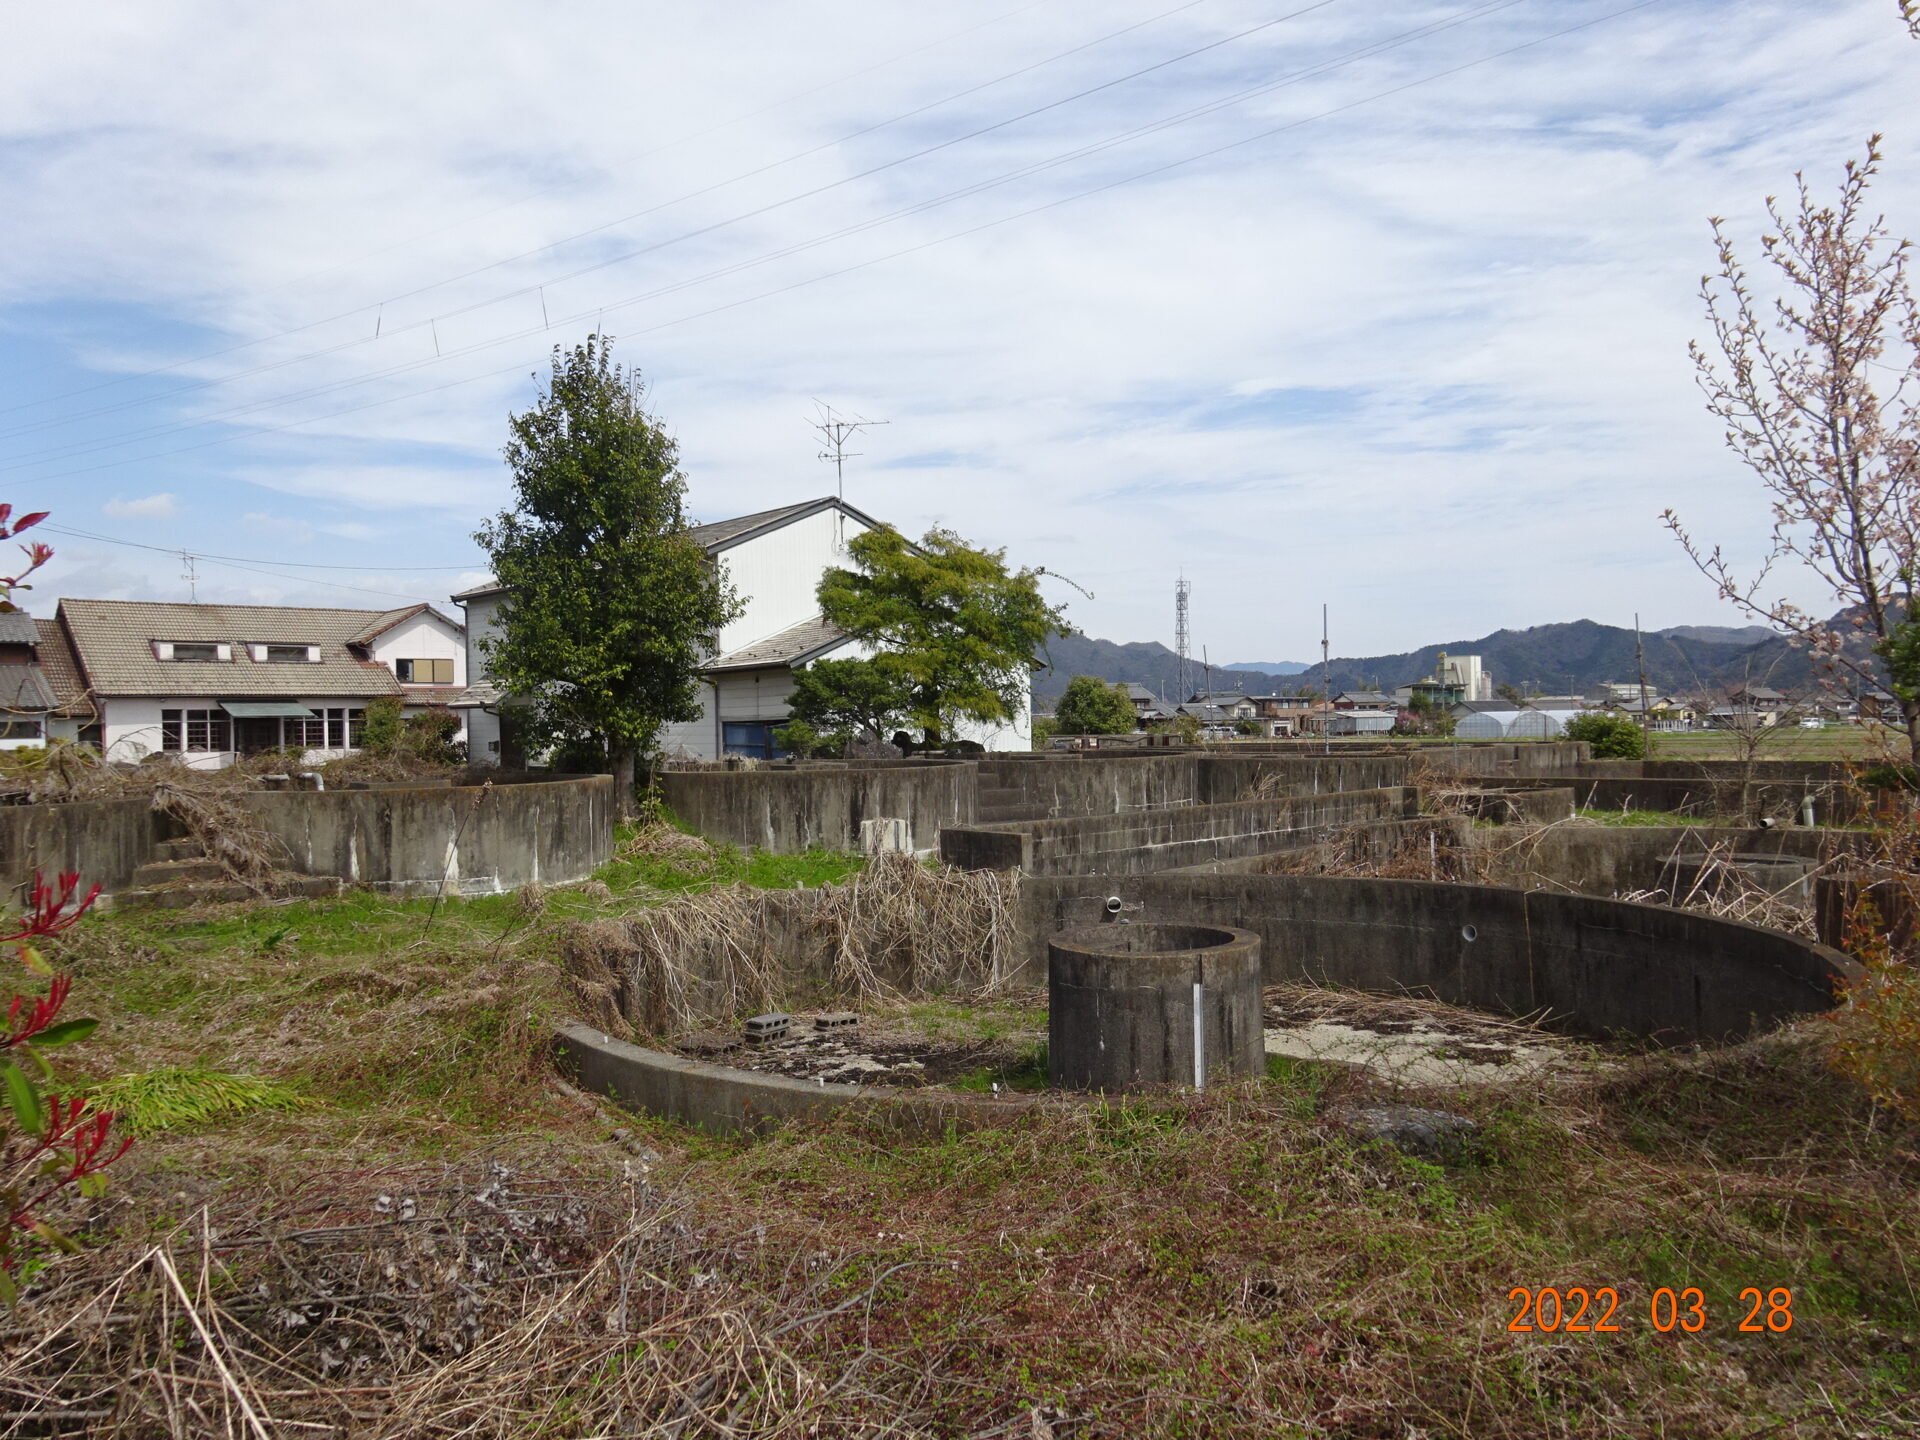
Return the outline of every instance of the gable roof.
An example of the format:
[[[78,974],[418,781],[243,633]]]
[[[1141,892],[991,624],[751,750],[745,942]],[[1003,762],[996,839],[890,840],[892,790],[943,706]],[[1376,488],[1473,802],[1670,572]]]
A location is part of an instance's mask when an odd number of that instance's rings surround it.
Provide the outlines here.
[[[801,664],[843,644],[848,638],[845,632],[820,617],[813,617],[776,634],[720,657],[705,668],[709,671]]]
[[[97,709],[91,702],[76,659],[60,621],[54,618],[40,618],[35,621],[39,634],[37,654],[38,667],[55,700],[55,714],[92,717]]]
[[[367,697],[402,694],[399,682],[385,665],[358,657],[348,647],[394,612],[300,607],[185,604],[79,599],[64,599],[58,613],[72,640],[82,676],[96,696]],[[161,662],[153,653],[153,641],[228,643],[233,649],[232,661],[205,663]],[[318,663],[286,664],[251,661],[244,646],[250,643],[318,645],[322,656]]]
[[[790,505],[723,520],[692,526],[688,532],[711,556],[825,510],[835,509],[873,529],[884,528],[883,523],[834,496],[825,496]],[[503,592],[507,588],[491,578],[481,584],[449,597],[457,602]]]
[[[348,639],[346,643],[350,645],[368,645],[380,636],[407,620],[426,614],[455,630],[464,633],[464,625],[441,613],[430,604],[422,602],[411,606],[383,612],[360,633]]]

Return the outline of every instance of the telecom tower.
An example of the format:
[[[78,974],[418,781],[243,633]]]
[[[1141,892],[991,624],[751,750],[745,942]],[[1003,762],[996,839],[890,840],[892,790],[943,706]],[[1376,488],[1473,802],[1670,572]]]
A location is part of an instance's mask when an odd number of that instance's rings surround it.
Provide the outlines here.
[[[1176,580],[1175,599],[1175,650],[1178,660],[1178,680],[1179,694],[1173,699],[1176,706],[1187,703],[1192,693],[1190,682],[1189,582],[1182,577]]]

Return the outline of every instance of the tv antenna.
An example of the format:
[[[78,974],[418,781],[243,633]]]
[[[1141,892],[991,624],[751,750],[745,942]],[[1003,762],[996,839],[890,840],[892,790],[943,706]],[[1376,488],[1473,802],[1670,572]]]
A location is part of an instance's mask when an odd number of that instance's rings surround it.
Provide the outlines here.
[[[836,496],[844,500],[844,461],[849,458],[858,458],[862,452],[849,452],[844,448],[849,439],[862,429],[886,425],[891,421],[873,421],[857,416],[850,420],[841,418],[831,406],[816,400],[821,417],[811,425],[822,437],[825,447],[818,455],[819,460],[834,462],[836,469]]]
[[[181,554],[185,569],[180,578],[188,583],[190,595],[190,603],[197,603],[197,577],[196,558],[189,552],[182,550]]]

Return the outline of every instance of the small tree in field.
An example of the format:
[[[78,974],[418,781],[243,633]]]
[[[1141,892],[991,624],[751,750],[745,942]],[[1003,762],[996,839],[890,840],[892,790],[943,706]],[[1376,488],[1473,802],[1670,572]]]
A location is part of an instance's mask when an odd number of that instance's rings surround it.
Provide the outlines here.
[[[516,505],[484,526],[475,537],[491,558],[496,579],[508,589],[497,636],[481,643],[500,686],[529,703],[523,731],[531,748],[596,737],[604,742],[623,818],[635,814],[635,759],[655,745],[662,725],[698,719],[700,673],[738,603],[689,530],[684,511],[685,478],[677,465],[677,444],[643,407],[639,380],[611,362],[609,341],[597,334],[568,352],[555,347],[550,378],[534,408],[510,419],[512,438],[503,452],[514,477]]]
[[[788,701],[791,718],[824,735],[845,735],[879,742],[903,724],[912,705],[911,680],[895,656],[883,654],[870,659],[820,660],[796,673]]]
[[[1049,605],[1039,591],[1039,570],[1008,571],[1003,552],[976,549],[948,530],[932,529],[916,545],[888,526],[854,536],[847,544],[854,568],[829,568],[817,592],[824,617],[853,637],[890,656],[906,681],[909,721],[923,730],[927,744],[940,744],[962,720],[993,724],[1011,720],[1025,690],[1028,670],[1050,634],[1064,625],[1061,608]]]
[[[1062,734],[1104,735],[1133,733],[1137,722],[1136,712],[1125,688],[1088,675],[1076,675],[1070,679],[1056,707],[1055,732]]]
[[[1625,716],[1596,712],[1575,716],[1564,725],[1563,734],[1566,739],[1589,742],[1593,759],[1640,759],[1645,754],[1645,735],[1640,726]]]
[[[1713,220],[1719,267],[1701,286],[1718,357],[1696,343],[1692,351],[1709,407],[1726,425],[1726,443],[1759,477],[1770,498],[1774,521],[1770,550],[1750,578],[1738,576],[1719,548],[1694,539],[1671,508],[1663,519],[1722,597],[1787,634],[1829,669],[1877,686],[1884,671],[1912,751],[1920,757],[1920,631],[1912,611],[1920,558],[1920,323],[1908,275],[1909,243],[1892,239],[1884,219],[1867,212],[1867,195],[1881,158],[1875,136],[1863,162],[1848,162],[1837,202],[1818,203],[1801,176],[1794,205],[1767,202],[1774,232],[1759,242],[1780,294],[1770,305],[1761,300],[1720,219]],[[1763,591],[1774,564],[1800,562],[1830,590],[1848,618],[1839,626]]]

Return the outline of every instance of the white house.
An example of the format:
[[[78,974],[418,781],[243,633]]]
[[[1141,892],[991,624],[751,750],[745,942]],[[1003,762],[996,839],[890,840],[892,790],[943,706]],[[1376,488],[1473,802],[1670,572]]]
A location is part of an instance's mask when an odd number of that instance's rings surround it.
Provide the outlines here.
[[[176,754],[189,765],[217,769],[243,754],[284,747],[304,747],[315,762],[357,748],[367,703],[381,697],[398,698],[410,710],[447,702],[466,689],[466,644],[462,626],[425,604],[385,611],[66,599],[55,617],[92,713],[79,738],[94,740],[110,760],[135,761],[154,751]]]
[[[853,658],[869,653],[821,618],[816,592],[825,570],[848,563],[848,540],[882,523],[835,497],[823,498],[692,528],[691,534],[723,570],[743,603],[742,613],[719,632],[719,652],[705,670],[700,718],[669,727],[660,739],[663,752],[708,760],[729,754],[768,757],[774,753],[773,731],[786,721],[794,672],[822,658]],[[500,690],[489,682],[481,642],[494,633],[505,588],[489,582],[451,597],[465,607],[469,671],[477,678],[469,692],[453,703],[467,713],[472,755],[477,760],[500,759]],[[960,738],[976,741],[991,750],[1026,750],[1030,743],[1030,702],[1023,696],[1013,723],[993,728],[963,728]]]

